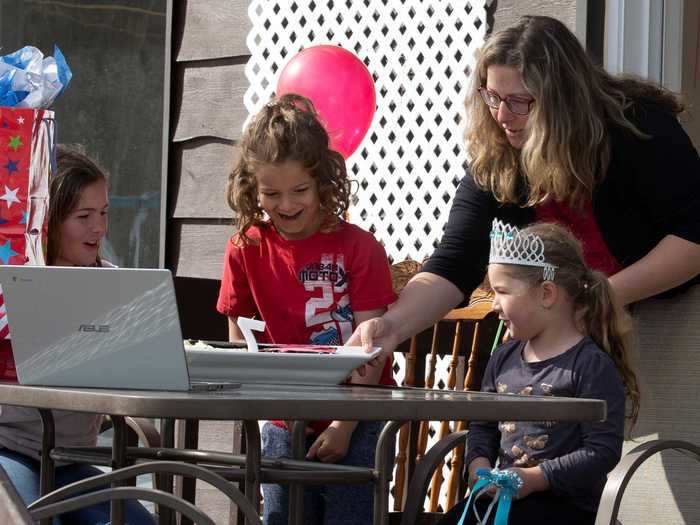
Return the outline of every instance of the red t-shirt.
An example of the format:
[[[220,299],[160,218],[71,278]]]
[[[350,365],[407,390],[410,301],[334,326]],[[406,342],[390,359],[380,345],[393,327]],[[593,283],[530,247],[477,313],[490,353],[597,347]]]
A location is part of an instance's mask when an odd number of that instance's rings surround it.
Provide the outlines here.
[[[355,327],[353,312],[372,310],[386,307],[396,299],[392,286],[389,264],[384,249],[371,234],[352,224],[342,222],[331,232],[319,232],[303,240],[287,240],[281,237],[270,223],[249,229],[248,235],[256,244],[236,244],[233,239],[227,243],[221,287],[217,307],[218,312],[230,317],[257,317],[266,321],[266,329],[260,342],[335,345],[342,345],[349,339]],[[394,384],[391,360],[387,360],[379,384]],[[317,431],[326,426],[313,425]]]
[[[587,202],[581,210],[575,210],[565,203],[552,200],[535,207],[536,220],[540,222],[554,222],[567,227],[582,244],[585,260],[588,266],[609,276],[613,275],[621,270],[622,266],[609,250],[603,238],[594,216],[591,203]]]

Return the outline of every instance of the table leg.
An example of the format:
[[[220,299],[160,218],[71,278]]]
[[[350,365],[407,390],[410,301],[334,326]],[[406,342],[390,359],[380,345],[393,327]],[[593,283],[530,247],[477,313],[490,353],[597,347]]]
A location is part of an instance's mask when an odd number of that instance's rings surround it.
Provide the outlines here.
[[[55,428],[54,419],[51,410],[39,409],[39,413],[42,421],[42,439],[41,452],[40,475],[40,496],[44,496],[55,489],[55,464],[50,454],[55,445]],[[39,525],[51,525],[52,521],[50,517],[41,521]]]
[[[161,437],[162,447],[168,449],[174,448],[175,419],[169,418],[165,418],[161,420]],[[173,493],[173,476],[166,474],[157,474],[157,482],[158,488],[169,493]],[[169,525],[174,524],[174,513],[163,505],[159,505],[159,525]]]
[[[245,495],[255,508],[259,508],[260,502],[261,453],[261,447],[260,432],[257,420],[245,420],[243,424],[246,437],[246,455],[245,478]]]
[[[374,496],[373,525],[386,525],[388,522],[388,511],[389,487],[392,477],[394,462],[394,446],[396,434],[404,422],[392,421],[386,424],[381,432],[377,443],[375,455],[375,466],[376,476]]]
[[[113,472],[126,466],[127,428],[125,421],[123,416],[110,416],[113,424],[112,461],[111,467]],[[112,500],[110,503],[110,516],[112,525],[122,525],[124,521],[123,510],[123,500]],[[122,486],[123,482],[117,481],[112,483],[112,488]]]
[[[185,421],[184,436],[184,448],[196,450],[198,446],[199,420],[188,419]],[[195,504],[196,494],[196,478],[187,476],[183,476],[182,483],[182,498],[191,503]],[[191,519],[181,515],[180,525],[192,525]]]
[[[304,486],[300,483],[289,483],[289,506],[288,515],[289,525],[303,525],[304,521]],[[292,459],[301,460],[305,459],[306,447],[306,422],[302,421],[295,421],[293,426],[292,437]]]

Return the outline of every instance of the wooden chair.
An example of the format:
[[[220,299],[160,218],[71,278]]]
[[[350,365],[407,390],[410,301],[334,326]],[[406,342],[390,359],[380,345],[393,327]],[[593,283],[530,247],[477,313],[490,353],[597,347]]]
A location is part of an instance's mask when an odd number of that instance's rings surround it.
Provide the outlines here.
[[[451,311],[438,324],[416,336],[397,350],[405,355],[405,373],[403,385],[432,388],[479,390],[481,380],[498,328],[498,318],[492,311],[492,297],[489,292],[479,289],[471,297],[468,306]],[[425,454],[431,429],[430,422],[425,421],[417,425],[404,425],[400,431],[397,445],[396,470],[394,485],[394,503],[391,521],[396,522],[407,500],[406,493],[409,482]],[[450,469],[448,479],[443,478],[443,460],[434,466],[430,486],[430,496],[427,512],[420,517],[419,523],[432,523],[440,517],[439,509],[449,509],[464,491],[462,482],[463,443],[453,453],[449,461]],[[417,272],[421,265],[412,261],[405,261],[391,267],[397,293],[410,278],[409,271]],[[464,434],[467,426],[466,421],[441,421],[436,429],[438,441],[455,433]],[[449,367],[446,381],[435,381],[439,356],[449,356]],[[446,497],[442,502],[440,498],[442,486],[447,483]]]

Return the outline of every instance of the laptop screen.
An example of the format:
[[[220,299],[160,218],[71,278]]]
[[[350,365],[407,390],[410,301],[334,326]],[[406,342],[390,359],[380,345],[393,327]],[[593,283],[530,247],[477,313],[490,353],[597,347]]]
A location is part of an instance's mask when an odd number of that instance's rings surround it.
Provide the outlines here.
[[[63,386],[176,390],[186,390],[190,387],[171,274],[168,270],[62,267],[0,266],[0,275],[18,377],[21,384]]]

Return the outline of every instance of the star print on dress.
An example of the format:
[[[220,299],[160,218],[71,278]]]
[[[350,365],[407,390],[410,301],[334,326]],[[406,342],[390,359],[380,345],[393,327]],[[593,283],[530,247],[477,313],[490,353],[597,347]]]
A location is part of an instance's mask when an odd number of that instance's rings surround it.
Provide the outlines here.
[[[17,165],[18,167],[19,161],[14,161],[8,158],[8,163],[4,166],[7,170],[9,175],[10,175],[14,172],[18,171]]]
[[[16,152],[23,144],[19,135],[14,135],[16,136],[11,136],[9,141],[8,143],[8,147],[12,149]]]
[[[25,120],[24,117],[21,116],[17,118],[17,123],[21,125],[23,125]]]
[[[4,265],[9,264],[11,257],[20,255],[12,249],[11,245],[11,241],[8,239],[4,244],[0,245],[0,259]]]
[[[20,199],[16,196],[20,188],[19,187],[12,190],[5,184],[5,195],[0,196],[0,200],[6,200],[8,210],[12,205],[14,203],[21,203]]]

